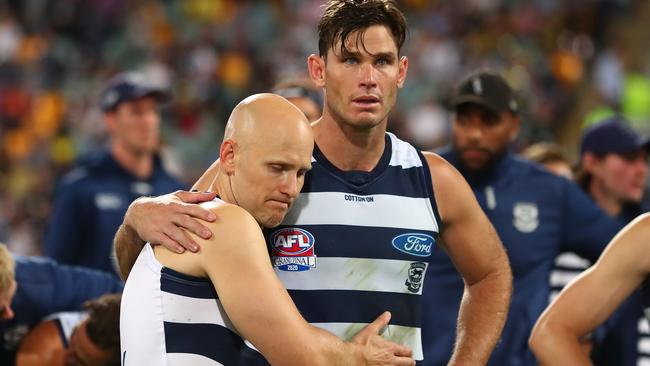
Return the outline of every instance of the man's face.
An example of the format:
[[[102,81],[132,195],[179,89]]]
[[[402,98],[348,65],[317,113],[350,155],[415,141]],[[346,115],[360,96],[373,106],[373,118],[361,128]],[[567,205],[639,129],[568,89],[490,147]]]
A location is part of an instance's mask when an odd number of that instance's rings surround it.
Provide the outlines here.
[[[640,202],[643,195],[648,173],[647,160],[647,153],[643,148],[638,151],[626,154],[618,154],[610,153],[601,158],[594,159],[594,163],[591,169],[591,173],[596,184],[600,184],[609,195],[622,203],[631,202]]]
[[[84,321],[74,329],[70,339],[69,346],[66,350],[64,357],[64,366],[81,366],[102,365],[108,363],[110,356],[107,351],[102,349],[92,342],[88,336],[87,329],[87,321]]]
[[[306,125],[301,127],[303,133],[293,130],[279,129],[275,132],[273,137],[241,148],[235,174],[231,178],[231,185],[238,204],[249,212],[262,227],[273,227],[279,225],[299,194],[304,183],[304,176],[311,167],[311,157],[313,149],[313,138],[310,132],[304,131],[310,128]]]
[[[108,124],[108,128],[114,142],[120,145],[127,150],[136,154],[145,154],[154,152],[158,148],[159,142],[159,130],[160,118],[158,113],[156,100],[152,97],[146,97],[135,100],[123,102],[118,105],[115,111],[106,114]]]
[[[493,165],[506,151],[509,144],[515,139],[519,126],[519,119],[508,112],[496,113],[487,108],[477,104],[467,103],[459,106],[455,112],[453,127],[453,137],[454,147],[458,154],[464,167],[473,172],[481,172]]]
[[[11,305],[17,289],[17,285],[15,280],[12,280],[10,286],[4,291],[0,292],[0,322],[8,321],[14,318],[14,313]]]
[[[333,48],[328,49],[326,59],[318,58],[317,67],[322,73],[316,73],[323,77],[315,82],[325,88],[326,102],[325,107],[335,120],[339,122],[355,128],[365,129],[374,127],[386,121],[388,114],[396,103],[397,89],[402,87],[407,72],[408,62],[406,57],[399,57],[396,44],[388,28],[381,25],[377,25],[367,28],[363,33],[363,37],[359,37],[359,31],[351,33],[346,42],[347,52],[342,49],[340,39]]]

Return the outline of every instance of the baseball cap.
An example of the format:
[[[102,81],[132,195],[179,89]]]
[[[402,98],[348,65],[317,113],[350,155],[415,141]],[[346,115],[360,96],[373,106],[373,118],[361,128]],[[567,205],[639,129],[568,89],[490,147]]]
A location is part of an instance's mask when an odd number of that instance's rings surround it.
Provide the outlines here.
[[[100,99],[100,107],[105,112],[115,109],[118,105],[126,101],[134,100],[148,96],[155,98],[159,102],[166,102],[171,98],[170,93],[166,90],[154,86],[147,82],[145,78],[142,74],[135,72],[125,72],[116,75],[108,81],[101,94]]]
[[[473,103],[481,105],[497,113],[508,111],[516,114],[519,110],[519,105],[517,101],[515,93],[503,77],[496,73],[487,71],[480,71],[469,76],[460,83],[451,99],[451,105],[454,110],[461,105],[467,103]]]
[[[633,152],[643,148],[650,149],[650,139],[640,135],[630,127],[625,119],[621,116],[614,116],[592,125],[585,130],[582,135],[580,147],[580,153],[590,152],[601,155],[601,154],[614,153],[623,154]]]

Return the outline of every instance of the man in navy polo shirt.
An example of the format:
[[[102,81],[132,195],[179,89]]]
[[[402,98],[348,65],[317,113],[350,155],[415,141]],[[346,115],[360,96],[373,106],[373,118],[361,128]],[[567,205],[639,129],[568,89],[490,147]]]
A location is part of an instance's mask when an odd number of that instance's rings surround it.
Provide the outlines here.
[[[85,266],[115,273],[110,257],[113,237],[130,203],[142,195],[160,195],[184,188],[182,184],[172,177],[164,170],[158,155],[160,118],[157,106],[170,97],[167,93],[148,84],[140,74],[130,72],[119,74],[109,81],[101,95],[100,103],[110,140],[109,147],[84,158],[75,168],[61,179],[56,195],[45,243],[45,254],[62,263]]]
[[[501,339],[490,360],[490,365],[536,365],[535,360],[526,343],[535,321],[549,302],[549,276],[554,260],[559,253],[569,251],[577,253],[594,261],[607,243],[620,227],[595,205],[591,199],[574,184],[545,170],[540,166],[515,157],[509,150],[510,143],[516,138],[520,124],[519,107],[514,91],[500,75],[491,72],[483,71],[472,74],[462,82],[453,97],[453,147],[440,154],[459,170],[468,181],[481,206],[496,229],[508,253],[513,272],[514,290],[509,314]],[[429,365],[445,365],[454,343],[457,315],[463,292],[464,285],[444,251],[435,250],[424,286],[425,307],[432,310],[424,313],[423,328],[424,351]]]

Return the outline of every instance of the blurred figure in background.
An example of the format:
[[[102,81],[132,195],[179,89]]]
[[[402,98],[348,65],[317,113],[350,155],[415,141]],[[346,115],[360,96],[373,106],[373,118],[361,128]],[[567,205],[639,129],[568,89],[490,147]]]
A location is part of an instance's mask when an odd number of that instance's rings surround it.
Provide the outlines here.
[[[123,287],[123,283],[110,274],[84,268],[61,265],[47,258],[25,257],[11,254],[4,245],[0,243],[0,365],[13,365],[16,351],[21,341],[31,328],[48,315],[64,311],[77,311],[81,309],[84,302],[107,293],[120,293]]]
[[[110,140],[110,146],[82,160],[79,165],[60,180],[45,242],[45,254],[61,263],[85,266],[109,272],[116,273],[110,257],[112,250],[112,239],[129,204],[138,197],[145,195],[157,195],[171,192],[183,188],[182,184],[166,172],[158,155],[160,118],[157,104],[170,98],[167,93],[148,84],[139,73],[121,73],[110,80],[101,95],[101,106]]]
[[[87,301],[84,305],[84,312],[64,313],[53,314],[38,325],[24,338],[17,355],[16,366],[73,366],[82,365],[105,366],[120,366],[120,344],[119,321],[121,294],[106,294],[97,299]]]
[[[650,209],[641,204],[648,174],[648,154],[650,146],[650,139],[641,136],[629,126],[629,122],[620,116],[612,116],[590,126],[582,133],[580,149],[581,157],[576,179],[578,183],[594,202],[623,226]],[[614,317],[608,320],[604,327],[605,339],[594,338],[594,350],[591,356],[596,365],[606,365],[637,366],[642,358],[650,360],[650,351],[643,347],[650,339],[647,320],[643,317],[643,304],[639,293],[634,292],[617,310]],[[573,277],[582,268],[576,268]],[[564,272],[570,270],[568,266]]]
[[[626,224],[642,212],[647,211],[641,204],[648,173],[648,154],[650,147],[650,139],[643,137],[636,133],[622,117],[617,116],[602,121],[587,128],[583,133],[580,147],[581,153],[581,160],[576,179],[578,183],[594,200],[597,204],[611,216],[616,217]]]
[[[533,162],[543,165],[546,169],[555,174],[571,180],[573,179],[573,171],[570,162],[563,152],[560,146],[554,143],[548,142],[541,142],[529,146],[521,152],[521,156]]]
[[[526,343],[535,321],[549,302],[549,277],[556,255],[573,250],[594,261],[612,236],[619,230],[619,226],[601,210],[573,183],[551,173],[537,165],[518,158],[510,151],[510,145],[517,136],[520,124],[520,110],[516,94],[503,77],[491,71],[480,71],[471,74],[460,83],[451,100],[453,108],[453,146],[440,155],[457,168],[469,183],[479,203],[496,229],[507,251],[513,271],[514,289],[508,318],[500,341],[490,359],[489,365],[507,366],[535,365],[536,361]],[[424,285],[425,307],[436,311],[423,312],[423,328],[424,351],[430,366],[447,364],[449,351],[453,349],[456,330],[456,318],[463,294],[463,280],[455,273],[453,264],[442,250],[432,252],[432,262],[428,269],[429,275]]]
[[[310,122],[314,122],[321,117],[322,113],[323,98],[320,91],[313,84],[309,78],[299,78],[295,77],[279,81],[274,87],[272,92],[281,96],[288,100],[302,111]]]

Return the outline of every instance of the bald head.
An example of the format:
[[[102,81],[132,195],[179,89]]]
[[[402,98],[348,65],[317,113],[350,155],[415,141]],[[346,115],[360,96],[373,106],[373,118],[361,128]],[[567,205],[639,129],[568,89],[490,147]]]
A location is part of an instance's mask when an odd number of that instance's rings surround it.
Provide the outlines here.
[[[250,96],[239,103],[232,111],[225,130],[224,140],[231,139],[244,146],[252,142],[257,142],[261,143],[265,140],[277,138],[277,133],[294,131],[311,133],[309,122],[300,110],[286,99],[276,94],[264,93]]]
[[[311,167],[311,158],[314,142],[311,126],[302,112],[283,97],[272,94],[258,94],[247,98],[237,105],[233,111],[228,122],[220,152],[220,171],[224,173],[216,181],[220,195],[226,202],[237,204],[251,213],[262,226],[269,227],[278,225],[301,190],[305,174]]]

